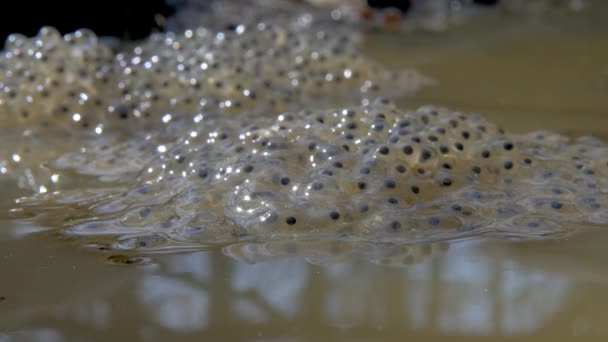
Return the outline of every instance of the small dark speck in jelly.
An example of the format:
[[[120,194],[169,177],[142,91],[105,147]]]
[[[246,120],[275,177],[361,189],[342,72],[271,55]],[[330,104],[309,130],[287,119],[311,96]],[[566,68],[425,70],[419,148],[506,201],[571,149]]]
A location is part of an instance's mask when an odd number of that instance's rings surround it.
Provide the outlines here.
[[[590,206],[590,207],[594,209],[598,209],[600,206],[595,198],[591,197],[588,197],[583,199],[583,202]]]
[[[99,228],[100,227],[99,223],[93,222],[86,224],[86,228],[89,229],[94,230]]]
[[[517,212],[517,210],[510,207],[500,206],[496,208],[496,212],[501,215],[508,214],[516,214]]]
[[[436,217],[430,217],[428,220],[429,224],[435,226],[439,224],[440,223],[440,219]]]
[[[139,212],[140,216],[143,217],[147,217],[151,212],[152,211],[148,208],[142,208]]]
[[[394,189],[396,186],[396,182],[394,180],[388,179],[390,180],[386,180],[384,183],[387,188]]]

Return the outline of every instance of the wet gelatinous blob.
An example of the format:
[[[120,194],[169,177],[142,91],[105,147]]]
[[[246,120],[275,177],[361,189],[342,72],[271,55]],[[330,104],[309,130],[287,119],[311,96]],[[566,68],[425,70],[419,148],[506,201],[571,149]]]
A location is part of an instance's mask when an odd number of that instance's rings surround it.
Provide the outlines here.
[[[7,123],[25,122],[29,127],[34,123],[45,127],[70,123],[88,130],[109,125],[117,126],[139,119],[150,121],[171,120],[171,116],[190,115],[199,111],[210,111],[222,113],[266,112],[352,103],[374,96],[395,96],[418,87],[424,79],[412,71],[390,71],[361,56],[348,34],[344,32],[335,34],[311,28],[304,32],[261,23],[253,26],[240,26],[237,31],[215,32],[202,28],[186,31],[182,34],[167,33],[154,35],[140,45],[130,49],[122,48],[116,53],[89,31],[83,30],[62,37],[53,28],[43,28],[37,36],[30,39],[16,34],[9,37],[0,61],[4,71],[0,83],[0,114]]]
[[[24,175],[20,182],[38,191],[58,188],[58,182],[40,165],[69,152],[58,164],[79,165],[81,173],[86,169],[96,176],[104,164],[113,164],[114,172],[121,163],[126,173],[135,170],[154,156],[154,149],[163,142],[172,143],[181,133],[181,128],[163,128],[199,121],[201,117],[244,114],[271,115],[284,110],[306,108],[314,109],[361,102],[378,95],[395,96],[414,90],[427,80],[413,71],[391,71],[362,56],[347,34],[311,29],[304,31],[262,23],[224,32],[215,32],[202,28],[176,33],[157,34],[136,46],[110,46],[85,29],[62,37],[54,28],[44,27],[36,37],[10,36],[0,59],[0,116],[3,128],[12,135],[0,155],[1,173]],[[132,148],[149,151],[136,159],[126,160]],[[47,147],[46,140],[56,142],[50,151]]]
[[[481,234],[528,237],[558,236],[570,232],[572,224],[583,222],[603,224],[608,222],[607,176],[608,145],[590,138],[572,140],[550,132],[538,132],[525,135],[511,134],[475,114],[464,114],[430,106],[404,112],[382,98],[367,106],[314,111],[286,112],[273,118],[235,117],[210,118],[188,128],[172,147],[147,164],[134,179],[131,175],[113,179],[100,199],[98,188],[90,192],[80,189],[40,195],[20,200],[19,204],[24,210],[37,212],[69,210],[70,219],[65,222],[64,234],[81,236],[116,236],[114,248],[152,250],[183,243],[203,246],[244,242],[334,241],[338,243],[415,244],[435,242]]]
[[[266,22],[246,21],[221,29],[188,29],[181,33],[156,34],[137,45],[110,45],[84,29],[64,37],[46,27],[34,38],[12,35],[0,59],[0,116],[3,130],[11,135],[0,154],[0,173],[19,178],[22,186],[34,189],[39,194],[17,200],[15,214],[59,224],[62,234],[84,237],[90,243],[117,250],[158,251],[223,246],[226,254],[249,262],[297,254],[319,264],[355,254],[382,264],[406,264],[433,253],[435,243],[480,234],[525,238],[557,236],[570,232],[573,222],[607,224],[608,145],[588,137],[573,140],[547,131],[515,136],[475,114],[458,113],[432,106],[411,110],[399,109],[386,99],[407,93],[427,81],[414,72],[392,72],[362,56],[344,28],[328,29],[303,14],[302,20],[286,24],[280,18]]]

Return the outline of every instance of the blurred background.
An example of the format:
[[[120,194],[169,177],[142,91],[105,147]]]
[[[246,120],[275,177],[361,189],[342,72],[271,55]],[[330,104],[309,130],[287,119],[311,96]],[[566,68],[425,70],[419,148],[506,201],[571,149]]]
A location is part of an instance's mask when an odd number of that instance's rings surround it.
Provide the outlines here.
[[[120,38],[139,39],[146,37],[153,29],[159,29],[161,23],[159,18],[172,15],[174,9],[163,0],[135,1],[106,0],[94,4],[88,1],[34,1],[25,0],[11,2],[10,10],[0,10],[0,39],[3,43],[8,34],[17,32],[30,36],[35,35],[41,26],[53,26],[63,33],[71,32],[81,28],[90,28],[99,35],[115,36]]]

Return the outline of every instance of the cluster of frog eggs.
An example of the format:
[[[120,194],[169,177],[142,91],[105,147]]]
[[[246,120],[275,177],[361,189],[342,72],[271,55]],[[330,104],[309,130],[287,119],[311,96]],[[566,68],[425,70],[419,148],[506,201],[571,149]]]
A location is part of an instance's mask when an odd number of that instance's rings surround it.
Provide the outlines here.
[[[348,35],[333,35],[323,31],[304,33],[260,23],[249,27],[241,25],[225,32],[212,32],[206,29],[188,30],[181,34],[167,33],[154,35],[130,51],[115,53],[91,32],[84,29],[62,37],[52,28],[43,28],[36,37],[28,38],[18,35],[9,36],[0,64],[4,73],[0,79],[0,110],[6,123],[19,120],[47,125],[69,122],[99,130],[122,119],[152,118],[156,121],[168,121],[171,115],[190,114],[206,110],[214,113],[231,112],[272,112],[314,105],[348,103],[383,93],[387,96],[400,94],[417,83],[412,74],[387,71],[358,54]]]
[[[348,24],[348,20],[338,20],[343,18],[347,19],[347,13],[343,13],[343,9],[354,7],[349,4],[342,4],[336,8],[336,3],[325,4],[318,2],[313,5],[305,1],[275,0],[268,1],[248,0],[219,1],[211,0],[203,2],[197,1],[179,1],[175,6],[176,12],[166,20],[166,28],[171,31],[182,31],[192,27],[204,26],[213,29],[221,30],[227,27],[234,26],[238,23],[247,23],[270,22],[284,27],[303,28],[312,26],[319,27],[330,26],[333,30],[338,29],[338,25],[330,25],[338,21],[344,25]],[[252,10],[243,11],[244,7]]]
[[[0,118],[6,130],[27,129],[27,137],[17,135],[0,154],[0,170],[2,174],[19,175],[19,183],[40,192],[61,188],[58,179],[65,183],[69,178],[46,167],[46,163],[68,152],[87,151],[79,157],[79,171],[96,175],[101,164],[113,163],[113,171],[117,171],[119,162],[125,171],[134,171],[146,161],[143,151],[153,155],[156,145],[179,138],[179,132],[173,135],[165,127],[181,119],[188,122],[201,116],[265,114],[306,107],[313,109],[342,104],[356,103],[379,94],[400,95],[417,87],[422,78],[412,72],[392,72],[361,56],[348,35],[314,30],[285,29],[274,25],[261,23],[234,27],[223,32],[215,32],[202,28],[185,31],[181,34],[170,33],[156,34],[136,46],[112,46],[86,29],[62,36],[53,28],[43,27],[37,36],[30,38],[16,34],[9,37],[0,59]],[[134,148],[141,149],[141,158],[120,158]],[[56,143],[52,151],[44,142],[49,136]],[[117,138],[117,134],[125,134],[128,140]]]
[[[98,43],[94,34],[86,29],[62,37],[55,29],[44,27],[35,38],[29,38],[16,34],[9,36],[5,44],[5,49],[0,59],[3,74],[0,80],[0,108],[4,123],[19,121],[46,121],[46,126],[56,119],[62,120],[69,115],[69,120],[80,121],[79,112],[91,111],[91,105],[101,106],[105,94],[99,94],[100,79],[107,80],[108,69],[113,58],[113,52]]]
[[[154,35],[128,51],[116,51],[85,29],[63,37],[48,27],[35,37],[10,36],[0,60],[0,115],[5,128],[26,124],[25,150],[36,148],[30,137],[44,138],[47,131],[56,139],[55,127],[82,127],[65,136],[66,147],[50,156],[42,143],[31,164],[38,165],[60,156],[54,163],[44,165],[52,176],[88,174],[105,178],[89,187],[43,194],[18,201],[20,208],[35,212],[54,211],[71,213],[64,232],[76,235],[113,235],[122,237],[116,248],[152,248],[172,240],[193,243],[298,240],[331,240],[405,243],[429,242],[488,232],[535,236],[565,232],[573,222],[608,223],[606,144],[592,140],[571,141],[549,132],[518,137],[479,117],[427,106],[414,111],[400,111],[384,99],[370,104],[371,97],[400,95],[418,85],[421,79],[415,74],[388,71],[359,55],[348,35],[259,23],[254,25],[238,25],[220,33],[202,29]]]
[[[263,127],[259,121],[244,125],[243,119],[229,118],[192,127],[181,141],[151,162],[140,176],[121,191],[109,187],[106,199],[99,200],[97,188],[93,198],[87,198],[87,193],[41,196],[26,204],[40,208],[57,201],[78,207],[79,216],[65,232],[76,235],[123,234],[136,233],[139,237],[121,242],[122,248],[149,247],[166,242],[165,238],[193,242],[228,242],[293,238],[320,238],[383,242],[430,242],[486,232],[536,236],[562,233],[578,222],[607,223],[606,176],[606,145],[596,141],[567,142],[565,137],[549,133],[532,136],[512,135],[477,115],[469,115],[432,107],[405,112],[381,100],[368,106],[327,111],[306,111],[282,114]]]

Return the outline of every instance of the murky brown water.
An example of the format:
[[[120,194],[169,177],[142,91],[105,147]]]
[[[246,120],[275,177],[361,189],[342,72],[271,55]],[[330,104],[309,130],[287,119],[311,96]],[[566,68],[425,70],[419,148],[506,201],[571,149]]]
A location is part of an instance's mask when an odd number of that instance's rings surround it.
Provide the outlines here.
[[[608,265],[608,230],[603,227],[579,227],[580,233],[563,240],[518,242],[478,238],[453,242],[447,251],[407,268],[393,268],[351,259],[320,267],[301,259],[282,259],[251,265],[226,258],[219,250],[154,256],[154,262],[143,265],[120,265],[107,260],[112,253],[82,248],[80,243],[48,233],[30,234],[37,229],[27,224],[7,221],[6,213],[17,190],[9,184],[2,184],[4,195],[0,201],[0,327],[0,341],[127,340],[153,340],[292,341],[325,340],[370,341],[399,340],[414,337],[432,339],[448,335],[507,335],[546,340],[581,335],[608,336],[607,314]],[[446,105],[454,109],[477,111],[515,131],[548,128],[572,134],[608,135],[608,26],[606,6],[584,14],[538,20],[488,19],[441,35],[420,33],[404,37],[380,36],[367,42],[370,54],[392,66],[413,66],[439,80],[439,84],[404,102],[409,105],[429,103]]]
[[[436,79],[438,83],[435,87],[422,92],[411,101],[404,101],[404,105],[439,104],[465,111],[476,111],[493,121],[503,124],[514,132],[525,132],[536,129],[551,129],[576,135],[592,134],[605,136],[608,123],[608,45],[606,41],[608,29],[608,6],[598,2],[592,11],[571,15],[555,15],[548,18],[528,17],[522,18],[490,17],[442,34],[423,33],[401,37],[387,36],[367,41],[369,54],[391,66],[412,65]]]

